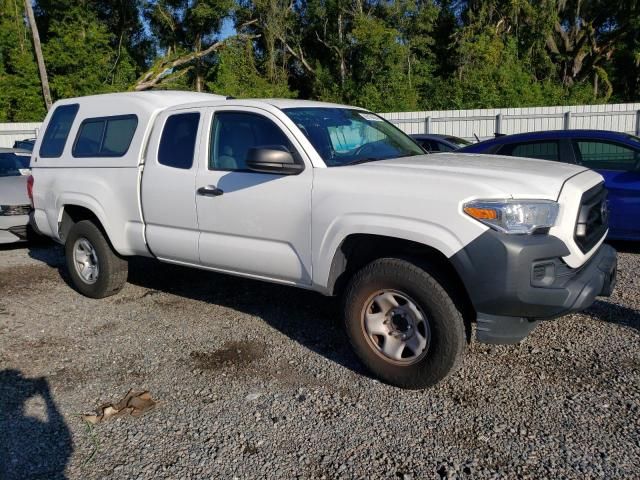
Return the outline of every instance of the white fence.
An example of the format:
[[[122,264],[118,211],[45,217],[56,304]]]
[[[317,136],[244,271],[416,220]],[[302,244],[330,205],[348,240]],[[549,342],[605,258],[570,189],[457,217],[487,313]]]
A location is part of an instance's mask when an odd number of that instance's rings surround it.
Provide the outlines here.
[[[12,147],[15,141],[27,139],[36,137],[39,131],[41,123],[0,123],[0,147]]]
[[[463,110],[406,112],[380,114],[385,118],[395,124],[404,131],[411,134],[428,133],[444,134],[472,139],[477,135],[481,140],[492,137],[497,133],[508,134],[546,130],[571,129],[600,129],[617,131],[640,135],[640,103],[621,104],[519,108]]]
[[[492,138],[495,133],[509,134],[545,130],[568,129],[600,129],[618,131],[640,135],[640,103],[598,105],[491,109],[408,112],[385,113],[381,115],[408,133],[438,133],[472,139],[477,135],[480,139]],[[37,136],[41,123],[0,123],[0,147],[11,147],[15,141]]]

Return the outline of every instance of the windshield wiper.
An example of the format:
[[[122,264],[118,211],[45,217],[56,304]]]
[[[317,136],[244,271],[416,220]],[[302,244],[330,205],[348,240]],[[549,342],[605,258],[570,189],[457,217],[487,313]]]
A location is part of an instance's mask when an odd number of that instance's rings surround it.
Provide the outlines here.
[[[385,160],[385,158],[369,157],[365,157],[367,158],[360,158],[343,164],[340,166],[346,166],[359,164],[364,163],[381,160]]]

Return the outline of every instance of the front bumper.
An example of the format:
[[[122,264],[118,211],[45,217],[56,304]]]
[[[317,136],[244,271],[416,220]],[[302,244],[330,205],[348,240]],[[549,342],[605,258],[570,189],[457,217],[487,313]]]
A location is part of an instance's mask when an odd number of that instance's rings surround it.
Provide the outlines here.
[[[557,318],[568,313],[586,309],[594,302],[596,297],[610,295],[615,285],[617,262],[615,249],[607,245],[601,245],[586,263],[577,269],[569,268],[561,259],[569,253],[565,244],[558,238],[550,235],[509,235],[489,230],[476,239],[451,259],[466,288],[477,314],[478,325],[477,332],[478,339],[487,343],[516,343],[526,336],[540,320]]]
[[[29,215],[12,215],[4,216],[0,215],[0,244],[6,244],[27,240],[27,226],[29,222]]]

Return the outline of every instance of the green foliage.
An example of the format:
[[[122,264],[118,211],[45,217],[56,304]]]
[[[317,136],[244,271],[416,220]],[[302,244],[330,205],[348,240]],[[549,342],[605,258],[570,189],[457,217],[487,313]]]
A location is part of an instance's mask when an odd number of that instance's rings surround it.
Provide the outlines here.
[[[398,30],[386,26],[381,20],[362,15],[355,20],[354,28],[351,33],[350,40],[352,50],[351,77],[346,95],[350,103],[367,107],[375,111],[410,110],[417,108],[417,92],[415,87],[412,83],[411,68],[411,63],[415,62],[407,45],[396,41],[400,34]]]
[[[30,34],[25,24],[22,11],[23,5],[20,0],[0,0],[0,121],[5,122],[10,121],[17,122],[40,121],[45,113],[45,109]]]
[[[224,18],[228,16],[234,0],[151,0],[144,3],[144,14],[151,28],[156,44],[161,50],[156,62],[172,56],[183,56],[199,52],[206,49],[214,36],[220,29]],[[159,88],[186,88],[202,91],[205,77],[208,70],[212,68],[212,63],[207,57],[200,57],[184,66],[170,77],[170,85],[164,84]]]
[[[104,24],[100,23],[93,12],[82,6],[72,7],[60,19],[51,19],[47,34],[47,40],[43,47],[45,60],[51,80],[51,90],[54,98],[61,98],[124,90],[136,79],[136,66],[124,48],[118,51],[111,46],[112,36]]]
[[[640,3],[609,0],[306,0],[298,2],[272,0],[36,0],[34,5],[54,99],[118,90],[156,88],[201,90],[242,97],[298,97],[360,105],[378,111],[505,107],[637,101],[640,94]],[[40,120],[45,112],[29,29],[25,25],[22,0],[0,0],[0,120]],[[222,42],[220,35],[224,19],[233,18],[237,35]]]
[[[238,39],[231,39],[219,54],[217,63],[211,72],[212,80],[207,82],[207,86],[210,91],[227,96],[251,98],[291,98],[295,96],[294,92],[290,91],[286,82],[271,83],[258,70],[253,53],[253,47],[251,42]]]

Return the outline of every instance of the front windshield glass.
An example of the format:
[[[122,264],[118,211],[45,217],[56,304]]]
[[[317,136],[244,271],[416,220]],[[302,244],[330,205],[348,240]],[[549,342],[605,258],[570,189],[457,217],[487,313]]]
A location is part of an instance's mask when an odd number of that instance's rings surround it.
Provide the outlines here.
[[[628,134],[627,133],[627,137],[631,140],[635,142],[640,144],[640,137],[634,135]]]
[[[471,142],[468,141],[464,139],[457,137],[448,137],[444,140],[446,140],[456,145],[460,148],[461,148],[465,146],[471,145]]]
[[[17,155],[13,153],[0,153],[0,177],[15,176],[23,175],[25,170],[29,168],[30,157],[25,155]]]
[[[423,150],[410,138],[397,128],[377,115],[359,110],[344,108],[289,108],[282,111],[298,126],[323,159],[327,166],[340,166],[358,163],[424,154]]]

